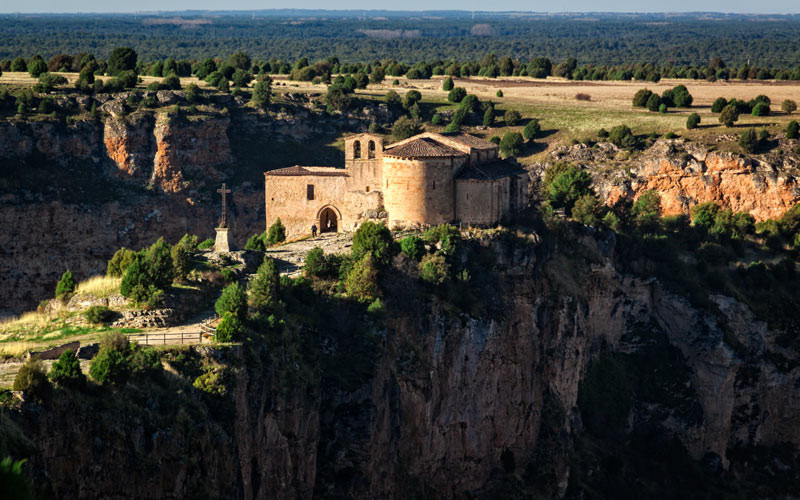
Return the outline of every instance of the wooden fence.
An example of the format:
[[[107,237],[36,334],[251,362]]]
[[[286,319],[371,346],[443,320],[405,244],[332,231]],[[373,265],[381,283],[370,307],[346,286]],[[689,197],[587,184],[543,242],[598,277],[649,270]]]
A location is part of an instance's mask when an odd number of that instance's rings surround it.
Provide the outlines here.
[[[202,332],[178,332],[174,333],[164,332],[157,332],[137,333],[127,334],[129,341],[136,342],[142,345],[174,345],[195,344],[202,343],[205,338],[210,338],[209,334]]]

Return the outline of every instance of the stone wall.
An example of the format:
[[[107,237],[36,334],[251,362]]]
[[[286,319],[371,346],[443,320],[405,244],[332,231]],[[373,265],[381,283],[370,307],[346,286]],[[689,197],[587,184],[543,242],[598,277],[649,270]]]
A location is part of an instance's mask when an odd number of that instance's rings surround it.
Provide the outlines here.
[[[423,160],[412,160],[393,157],[385,157],[383,171],[384,178],[383,183],[384,201],[390,227],[400,226],[433,225],[450,222],[455,219],[454,173],[465,164],[467,158],[434,158]]]

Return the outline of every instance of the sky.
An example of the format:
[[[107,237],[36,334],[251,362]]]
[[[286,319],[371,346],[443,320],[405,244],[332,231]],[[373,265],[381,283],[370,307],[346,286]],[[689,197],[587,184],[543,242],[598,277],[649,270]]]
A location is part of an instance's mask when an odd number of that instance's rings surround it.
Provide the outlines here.
[[[436,2],[428,0],[406,0],[399,4],[395,1],[385,0],[305,0],[288,4],[284,1],[244,0],[228,0],[224,2],[217,0],[137,0],[133,2],[110,2],[106,0],[29,0],[22,2],[3,0],[0,4],[0,12],[54,13],[101,12],[133,12],[187,10],[240,10],[289,8],[310,9],[463,10],[522,11],[549,12],[582,12],[586,11],[621,12],[671,12],[710,12],[776,14],[800,14],[800,0],[672,0],[668,2],[643,2],[639,0],[531,0],[496,0],[489,2],[482,0],[467,0]]]

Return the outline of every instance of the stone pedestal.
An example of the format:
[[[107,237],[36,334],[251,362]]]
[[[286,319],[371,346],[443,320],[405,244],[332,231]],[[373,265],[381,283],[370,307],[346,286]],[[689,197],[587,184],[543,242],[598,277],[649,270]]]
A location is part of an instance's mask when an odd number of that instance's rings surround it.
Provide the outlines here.
[[[216,232],[216,237],[215,241],[214,250],[217,253],[227,253],[231,251],[231,248],[229,236],[229,229],[226,227],[218,227],[220,228],[215,228]]]

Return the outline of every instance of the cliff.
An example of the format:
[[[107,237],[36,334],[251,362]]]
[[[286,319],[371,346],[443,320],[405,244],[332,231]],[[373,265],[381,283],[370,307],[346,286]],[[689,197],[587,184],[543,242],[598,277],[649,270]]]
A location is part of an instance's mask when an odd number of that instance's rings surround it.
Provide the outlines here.
[[[227,394],[209,398],[186,386],[202,370],[184,368],[149,379],[134,380],[121,389],[100,388],[98,395],[57,394],[49,403],[27,403],[12,416],[37,449],[31,459],[38,480],[48,483],[59,497],[114,496],[134,492],[139,499],[197,495],[243,498],[578,498],[591,494],[671,497],[693,494],[775,497],[797,493],[800,435],[795,424],[800,413],[800,362],[797,351],[782,347],[776,339],[784,332],[771,329],[740,302],[722,295],[711,295],[712,304],[701,308],[652,279],[624,275],[614,262],[614,238],[572,234],[563,239],[501,235],[472,243],[462,256],[472,262],[470,279],[450,289],[428,289],[401,257],[396,260],[391,279],[385,280],[386,317],[379,322],[354,305],[315,295],[299,286],[283,292],[289,319],[282,335],[265,329],[264,339],[231,351],[204,350],[198,355],[203,366],[218,366],[230,374]],[[111,391],[115,395],[100,409],[92,401]],[[77,442],[81,453],[69,455]]]

